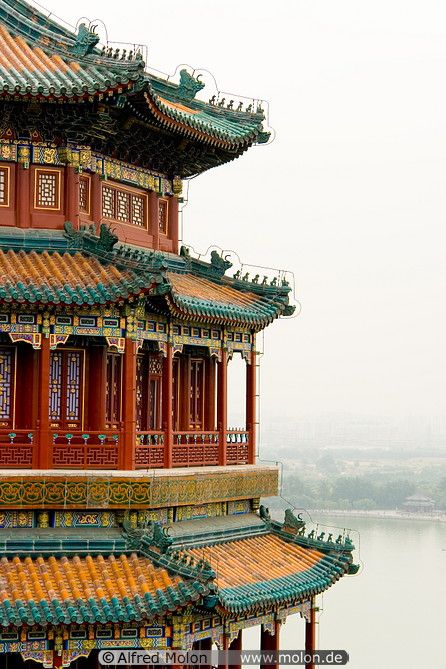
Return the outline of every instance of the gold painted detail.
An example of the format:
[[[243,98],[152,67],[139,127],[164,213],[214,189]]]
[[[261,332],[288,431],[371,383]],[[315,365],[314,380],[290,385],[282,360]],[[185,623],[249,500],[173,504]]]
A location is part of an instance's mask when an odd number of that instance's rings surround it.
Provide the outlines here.
[[[31,508],[35,507],[96,509],[101,508],[144,509],[203,504],[231,500],[278,495],[278,470],[274,468],[251,468],[247,471],[237,467],[241,471],[225,470],[218,474],[195,471],[189,475],[156,476],[149,479],[139,478],[102,478],[95,474],[65,477],[61,476],[4,476],[0,482],[0,505],[4,508]],[[47,520],[42,516],[41,523]]]

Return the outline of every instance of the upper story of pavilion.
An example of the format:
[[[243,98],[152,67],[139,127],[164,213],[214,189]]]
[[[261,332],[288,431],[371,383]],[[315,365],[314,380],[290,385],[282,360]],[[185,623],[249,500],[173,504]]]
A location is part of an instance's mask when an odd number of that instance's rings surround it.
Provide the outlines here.
[[[75,35],[22,0],[0,0],[0,225],[24,228],[61,230],[68,219],[77,230],[81,225],[92,226],[98,235],[101,222],[110,225],[121,241],[167,252],[178,253],[178,206],[183,180],[235,159],[253,145],[267,141],[270,135],[262,128],[265,120],[261,104],[254,100],[243,103],[214,94],[208,102],[196,97],[205,84],[183,69],[178,83],[148,73],[143,58],[143,48],[122,49],[100,48],[93,26],[81,25]]]

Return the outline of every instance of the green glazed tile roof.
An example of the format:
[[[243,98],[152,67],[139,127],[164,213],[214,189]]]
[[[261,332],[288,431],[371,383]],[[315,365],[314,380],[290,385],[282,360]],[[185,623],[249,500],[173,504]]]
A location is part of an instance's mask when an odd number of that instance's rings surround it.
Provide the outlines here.
[[[156,567],[150,559],[133,553],[128,555],[92,556],[20,558],[16,556],[11,559],[4,557],[0,559],[0,626],[5,627],[11,624],[20,625],[97,622],[126,622],[152,619],[198,600],[209,591],[202,583],[192,580],[187,581],[161,567]]]
[[[237,613],[265,606],[288,604],[304,600],[325,590],[348,572],[351,557],[342,554],[328,555],[314,549],[301,547],[293,541],[285,541],[274,533],[217,543],[189,551],[197,557],[201,556],[211,565],[217,574],[216,582],[220,605],[229,612]]]
[[[199,317],[239,324],[251,325],[255,327],[265,325],[271,322],[285,310],[285,301],[277,300],[266,295],[258,295],[253,292],[237,290],[229,280],[222,282],[217,282],[190,274],[179,274],[168,272],[167,276],[172,288],[167,298],[172,311],[180,316]]]
[[[225,277],[222,270],[217,270],[215,265],[171,254],[166,254],[115,243],[116,239],[103,225],[100,238],[87,231],[76,231],[68,224],[65,232],[26,230],[5,227],[0,230],[0,302],[10,303],[95,305],[115,302],[145,294],[158,310],[185,320],[197,317],[208,322],[237,324],[257,329],[264,327],[277,317],[290,314],[289,288],[281,286],[265,286]]]
[[[270,137],[264,136],[262,126],[264,118],[262,112],[256,113],[239,112],[195,99],[185,101],[181,99],[177,85],[162,80],[147,74],[147,79],[152,100],[158,108],[162,112],[168,117],[186,125],[200,132],[211,135],[220,140],[229,142],[234,145],[241,143],[257,142],[262,143]]]
[[[113,51],[101,50],[96,46],[98,39],[85,25],[76,35],[22,0],[0,0],[0,87],[4,93],[61,98],[80,98],[113,91],[126,96],[138,115],[157,119],[158,123],[165,128],[226,149],[241,152],[253,144],[266,142],[269,135],[263,131],[263,112],[256,109],[240,111],[195,99],[194,80],[191,76],[192,92],[181,84],[175,84],[145,71],[145,64],[139,55]]]
[[[124,299],[137,294],[144,290],[151,290],[164,281],[159,274],[134,271],[130,269],[120,270],[112,265],[103,266],[97,258],[83,256],[80,252],[71,253],[24,251],[4,251],[0,249],[0,301],[9,302],[49,304],[65,304],[92,305],[109,303]]]
[[[101,58],[99,53],[80,58],[74,53],[75,37],[68,32],[60,29],[55,23],[47,20],[40,14],[22,2],[0,0],[0,85],[4,92],[61,97],[69,97],[102,92],[143,79],[143,65],[141,61],[127,63]]]

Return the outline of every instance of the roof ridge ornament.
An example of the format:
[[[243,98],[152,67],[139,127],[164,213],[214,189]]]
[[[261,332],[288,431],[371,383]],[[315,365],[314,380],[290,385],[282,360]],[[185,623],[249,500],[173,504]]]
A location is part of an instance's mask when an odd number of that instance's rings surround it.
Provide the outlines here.
[[[200,80],[201,75],[199,75],[195,78],[185,69],[180,70],[180,81],[178,89],[178,94],[182,99],[190,101],[194,99],[197,93],[205,87],[205,83]]]
[[[71,50],[73,54],[79,57],[83,57],[92,53],[95,47],[98,43],[100,39],[96,32],[97,25],[87,27],[86,23],[81,23],[78,28],[78,32],[76,36],[76,40]]]

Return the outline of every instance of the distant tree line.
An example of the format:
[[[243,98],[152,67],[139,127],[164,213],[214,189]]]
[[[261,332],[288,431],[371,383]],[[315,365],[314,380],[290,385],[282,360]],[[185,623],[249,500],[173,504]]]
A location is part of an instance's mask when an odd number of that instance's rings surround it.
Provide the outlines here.
[[[432,465],[427,460],[416,469],[408,467],[406,463],[394,464],[390,467],[383,462],[378,463],[375,471],[354,475],[343,473],[345,462],[336,452],[336,458],[332,452],[321,451],[311,453],[299,454],[304,469],[303,473],[296,473],[296,469],[285,468],[282,489],[282,495],[301,508],[320,509],[394,510],[399,508],[408,496],[419,494],[433,499],[437,509],[446,511],[446,479],[444,466]],[[358,464],[364,455],[359,451],[354,451],[355,458],[351,458],[349,463]]]
[[[318,509],[362,509],[366,510],[379,509],[396,509],[403,503],[406,498],[416,492],[416,486],[413,482],[402,479],[397,479],[378,483],[365,477],[337,476],[329,477],[319,480],[305,480],[297,476],[291,476],[284,479],[283,493],[284,497],[292,497],[295,504],[300,507]]]

